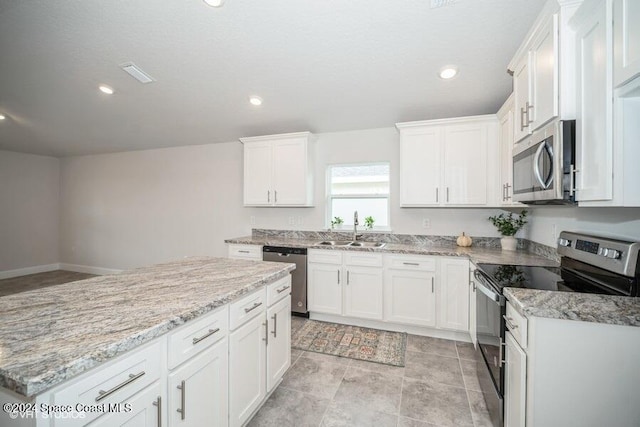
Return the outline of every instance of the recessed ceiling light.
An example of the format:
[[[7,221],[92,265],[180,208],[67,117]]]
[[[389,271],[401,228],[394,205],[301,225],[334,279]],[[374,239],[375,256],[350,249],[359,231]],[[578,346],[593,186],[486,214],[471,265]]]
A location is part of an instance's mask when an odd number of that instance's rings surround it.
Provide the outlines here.
[[[439,73],[440,78],[445,79],[450,79],[456,76],[458,72],[458,71],[457,67],[453,66],[446,66],[441,69]]]
[[[7,117],[3,114],[0,114],[0,120],[5,120],[6,118]]]
[[[262,98],[258,96],[250,96],[249,101],[252,105],[256,106],[260,106],[263,102]]]
[[[106,85],[100,85],[99,88],[100,91],[106,94],[110,95],[114,93],[114,90],[110,87]]]
[[[210,6],[215,7],[219,7],[223,5],[224,1],[225,0],[204,0],[205,3]]]

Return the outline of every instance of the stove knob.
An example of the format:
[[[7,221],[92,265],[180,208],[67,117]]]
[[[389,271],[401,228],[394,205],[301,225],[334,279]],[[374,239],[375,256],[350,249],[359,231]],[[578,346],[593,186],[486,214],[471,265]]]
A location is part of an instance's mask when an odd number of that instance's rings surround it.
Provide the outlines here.
[[[572,241],[567,239],[561,238],[559,238],[558,241],[558,245],[561,246],[566,247],[570,247],[572,242],[570,242]]]
[[[604,254],[605,257],[612,259],[619,259],[621,256],[621,252],[617,250],[613,249],[605,249]]]

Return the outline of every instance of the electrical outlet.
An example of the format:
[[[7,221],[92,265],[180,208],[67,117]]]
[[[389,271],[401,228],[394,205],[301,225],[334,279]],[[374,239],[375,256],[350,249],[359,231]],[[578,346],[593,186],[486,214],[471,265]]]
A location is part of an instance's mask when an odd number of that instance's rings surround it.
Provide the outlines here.
[[[255,224],[256,226],[256,217],[252,215],[251,217],[250,215],[250,225],[254,226]]]
[[[293,216],[289,216],[288,219],[288,225],[293,226],[295,226],[296,222],[295,217]]]
[[[423,218],[422,223],[422,227],[426,229],[431,227],[430,219],[429,218]]]
[[[556,224],[553,224],[551,228],[552,232],[552,236],[551,236],[554,241],[556,240],[558,236],[557,235],[557,228]]]
[[[297,224],[298,226],[302,226],[304,223],[303,217],[302,216],[298,216],[297,219]]]

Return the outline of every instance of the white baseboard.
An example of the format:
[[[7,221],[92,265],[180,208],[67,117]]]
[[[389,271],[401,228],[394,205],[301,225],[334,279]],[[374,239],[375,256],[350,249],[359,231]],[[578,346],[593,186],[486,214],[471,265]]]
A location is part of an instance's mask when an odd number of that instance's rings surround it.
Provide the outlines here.
[[[376,320],[362,319],[335,315],[310,312],[310,319],[349,325],[398,332],[405,332],[411,334],[467,342],[471,342],[471,338],[468,332],[456,331],[433,328],[411,325],[407,325]]]
[[[6,279],[16,277],[45,272],[52,271],[60,269],[60,264],[54,263],[55,264],[41,265],[11,270],[0,271],[0,279]]]
[[[91,274],[101,275],[116,274],[122,272],[123,270],[105,268],[90,266],[81,265],[64,263],[60,263],[59,266],[60,269],[65,270],[84,273]]]

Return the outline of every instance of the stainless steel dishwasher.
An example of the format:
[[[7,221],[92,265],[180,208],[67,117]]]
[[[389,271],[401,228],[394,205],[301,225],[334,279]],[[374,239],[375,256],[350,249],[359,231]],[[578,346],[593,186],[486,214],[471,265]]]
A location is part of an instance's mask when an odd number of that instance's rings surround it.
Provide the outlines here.
[[[307,248],[297,248],[270,246],[263,246],[263,261],[294,263],[297,268],[291,273],[292,277],[292,286],[291,299],[292,313],[303,316],[308,317],[307,300]]]

